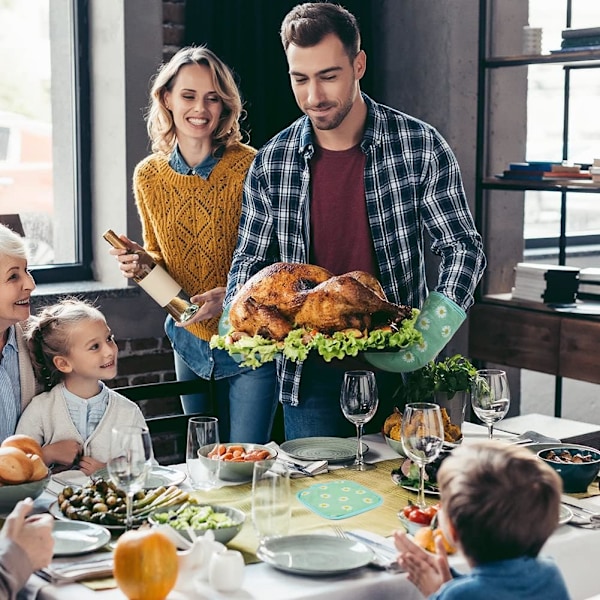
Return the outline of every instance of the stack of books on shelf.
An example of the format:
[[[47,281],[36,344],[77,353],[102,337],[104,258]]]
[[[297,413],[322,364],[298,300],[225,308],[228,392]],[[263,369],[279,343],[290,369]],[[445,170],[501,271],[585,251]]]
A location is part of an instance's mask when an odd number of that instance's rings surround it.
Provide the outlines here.
[[[577,296],[578,289],[580,268],[578,267],[530,263],[523,262],[516,265],[515,270],[515,284],[512,290],[512,298],[548,304],[574,304]]]
[[[600,268],[581,268],[579,276],[579,283],[577,297],[580,300],[584,300],[600,302]]]
[[[560,50],[554,50],[551,52],[570,52],[579,51],[600,50],[600,26],[598,27],[580,28],[578,29],[570,28],[562,30],[562,40]]]
[[[537,181],[566,181],[577,180],[579,181],[592,180],[592,176],[589,169],[590,166],[586,164],[558,162],[532,161],[527,162],[514,162],[509,164],[509,168],[496,176],[502,179]]]

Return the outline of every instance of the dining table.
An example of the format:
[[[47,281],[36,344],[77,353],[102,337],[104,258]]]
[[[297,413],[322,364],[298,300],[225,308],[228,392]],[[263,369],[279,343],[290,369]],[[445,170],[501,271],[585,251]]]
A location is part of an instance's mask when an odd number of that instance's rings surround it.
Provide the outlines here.
[[[400,486],[392,477],[392,471],[400,466],[401,457],[386,443],[381,434],[369,434],[362,438],[368,448],[365,459],[376,465],[376,469],[360,472],[337,465],[326,472],[310,477],[293,477],[292,482],[292,514],[289,534],[321,534],[334,535],[337,527],[358,534],[393,549],[392,535],[395,530],[403,528],[396,513],[410,501],[415,501],[417,494]],[[258,542],[251,523],[251,482],[236,485],[227,485],[205,492],[192,492],[202,502],[231,505],[243,510],[248,516],[241,531],[227,546],[242,551],[246,560],[242,588],[235,592],[223,593],[210,588],[208,583],[200,582],[192,595],[172,590],[167,600],[357,600],[367,598],[371,600],[422,600],[423,596],[402,571],[383,570],[370,565],[333,575],[306,576],[279,570],[257,559],[255,552]],[[583,529],[566,523],[557,527],[540,554],[554,558],[562,572],[573,600],[584,600],[600,593],[600,577],[596,576],[593,557],[600,556],[600,530]],[[354,482],[380,495],[383,501],[375,508],[347,518],[332,520],[319,515],[300,502],[296,495],[316,483],[328,484],[339,480]],[[34,574],[30,578],[20,597],[30,600],[123,600],[125,596],[112,580],[97,586],[94,582],[56,583]],[[587,510],[600,510],[600,493],[597,480],[587,495],[562,496],[564,500]],[[487,428],[466,421],[463,425],[463,443],[486,438]],[[46,510],[56,498],[47,490],[35,501],[38,511]],[[468,571],[468,566],[463,556],[459,553],[450,556],[450,565],[459,571]],[[515,434],[496,429],[493,436],[514,443]],[[172,469],[185,472],[185,465],[171,465]],[[190,490],[185,480],[180,487]],[[433,495],[431,502],[439,500]],[[81,560],[89,558],[86,554]]]

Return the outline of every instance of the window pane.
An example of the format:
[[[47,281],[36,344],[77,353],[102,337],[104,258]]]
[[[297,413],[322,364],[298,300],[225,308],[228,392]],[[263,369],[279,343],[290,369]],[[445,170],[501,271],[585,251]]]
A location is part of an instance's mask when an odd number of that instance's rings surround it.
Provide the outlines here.
[[[528,74],[527,160],[558,161],[563,160],[563,122],[565,70],[555,65],[529,65]],[[565,158],[570,161],[587,164],[600,157],[600,149],[596,141],[600,138],[600,120],[591,118],[597,111],[598,98],[600,94],[600,68],[574,68],[569,70],[568,146]],[[553,192],[528,191],[525,196],[525,239],[542,238],[557,238],[560,225],[560,194]],[[566,234],[573,237],[600,233],[600,207],[597,194],[579,193],[568,193],[567,198]],[[562,30],[566,28],[566,2],[555,1],[550,11],[547,0],[529,0],[529,25],[543,27],[543,52],[561,48]],[[584,28],[600,23],[600,3],[595,0],[573,0],[571,27]]]
[[[76,117],[74,86],[76,49],[73,0],[1,0],[0,5],[0,21],[3,25],[0,42],[0,215],[18,214],[29,245],[31,265],[67,265],[81,262],[81,257],[76,242],[78,215],[77,200],[77,148],[75,131]]]

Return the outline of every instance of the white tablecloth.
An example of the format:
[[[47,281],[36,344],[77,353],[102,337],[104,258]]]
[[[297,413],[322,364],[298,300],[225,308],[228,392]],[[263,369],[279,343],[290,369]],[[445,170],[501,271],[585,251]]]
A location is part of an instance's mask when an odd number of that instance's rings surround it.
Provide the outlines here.
[[[362,600],[422,600],[422,596],[403,574],[391,574],[366,568],[342,576],[310,578],[283,573],[261,563],[246,566],[243,589],[233,594],[220,594],[209,588],[201,589],[193,596],[194,600]],[[564,576],[573,600],[584,600],[600,592],[600,580],[595,569],[595,557],[600,556],[600,531],[591,531],[564,525],[557,529],[541,553],[554,557]],[[126,597],[117,589],[102,591],[92,591],[78,583],[60,586],[47,584],[34,575],[30,582],[30,593],[39,588],[38,600],[122,600]],[[392,459],[397,456],[378,435],[364,436],[370,449],[367,459],[373,461]],[[487,437],[486,429],[478,425],[464,423],[465,441]],[[458,555],[452,558],[452,565],[462,571],[465,567],[464,560]],[[169,600],[189,600],[186,596],[173,591],[168,597]],[[600,497],[584,501],[600,510]],[[499,430],[494,437],[511,437]]]

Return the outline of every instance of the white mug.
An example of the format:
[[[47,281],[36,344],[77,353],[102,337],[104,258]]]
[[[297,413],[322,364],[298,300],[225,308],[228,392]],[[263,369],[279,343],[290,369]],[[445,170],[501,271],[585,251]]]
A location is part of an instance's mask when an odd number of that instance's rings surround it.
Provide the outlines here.
[[[244,575],[244,560],[242,555],[239,551],[233,550],[224,550],[224,551],[213,554],[210,560],[209,569],[209,584],[216,590],[222,592],[234,592],[240,589],[242,586]]]

